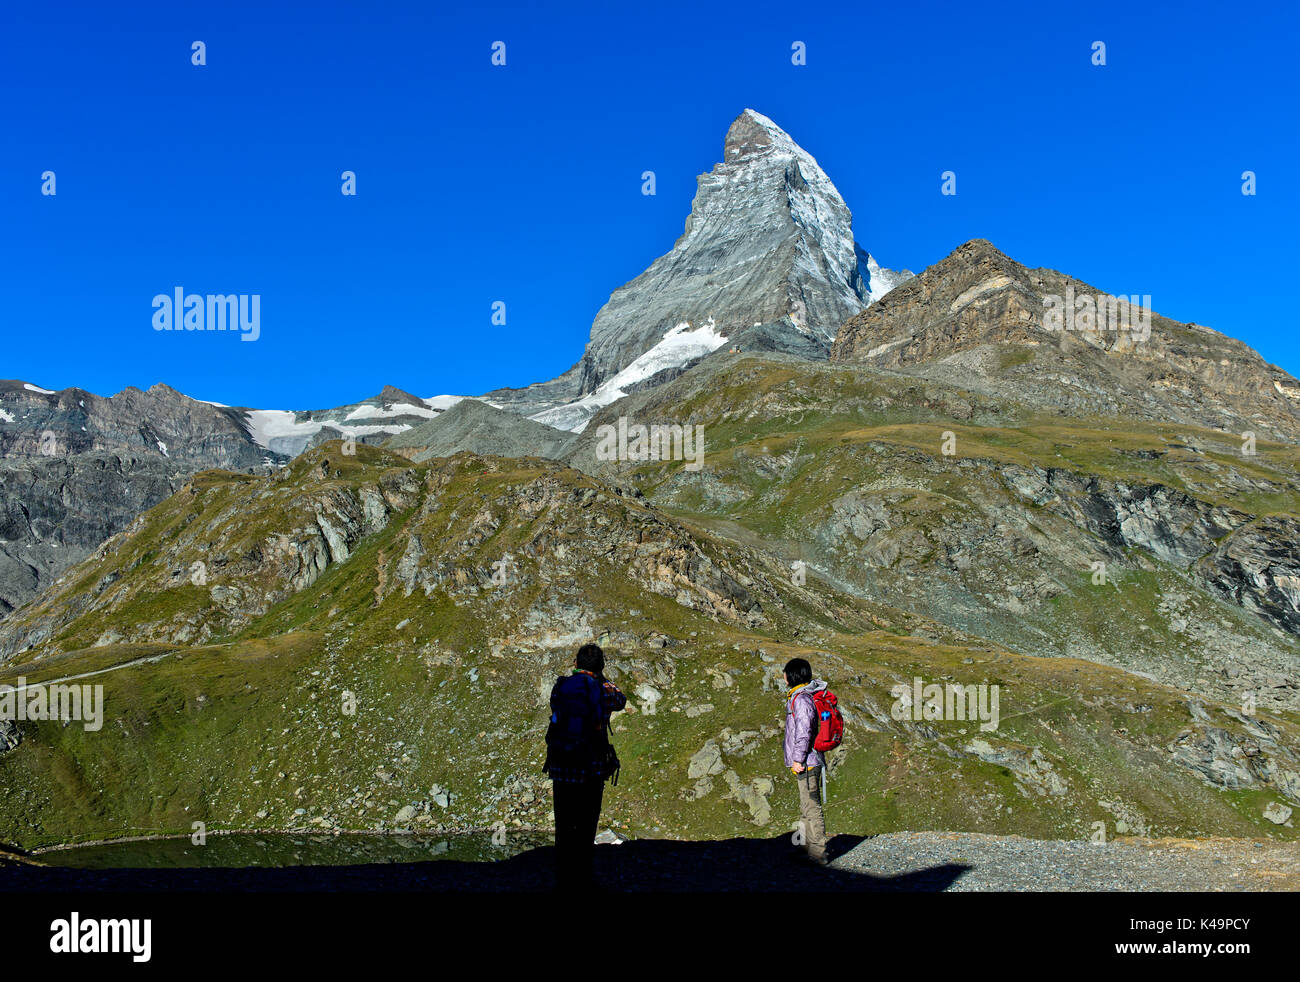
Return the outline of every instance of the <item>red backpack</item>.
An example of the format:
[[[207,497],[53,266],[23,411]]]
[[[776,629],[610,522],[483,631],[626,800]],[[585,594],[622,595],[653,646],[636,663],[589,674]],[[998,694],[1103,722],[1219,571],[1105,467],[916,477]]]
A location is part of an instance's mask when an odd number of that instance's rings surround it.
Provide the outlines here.
[[[843,734],[843,718],[838,706],[837,696],[826,688],[810,694],[817,714],[818,727],[814,740],[813,749],[819,752],[827,752],[841,745]]]

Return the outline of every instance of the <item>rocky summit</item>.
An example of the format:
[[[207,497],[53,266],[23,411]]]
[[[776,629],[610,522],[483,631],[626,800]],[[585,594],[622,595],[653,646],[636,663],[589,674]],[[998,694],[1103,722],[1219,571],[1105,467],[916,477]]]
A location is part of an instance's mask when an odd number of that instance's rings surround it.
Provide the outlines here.
[[[1245,344],[1202,325],[1176,322],[1151,310],[1152,298],[1110,307],[1107,292],[1051,269],[1028,269],[983,240],[973,240],[842,325],[830,358],[921,375],[979,392],[1005,394],[1063,416],[1103,414],[1153,421],[1174,420],[1199,426],[1290,441],[1300,436],[1300,381],[1266,361]],[[1066,301],[1095,310],[1093,324],[1059,316]]]
[[[641,275],[614,291],[593,322],[589,343],[580,361],[556,380],[527,388],[487,393],[488,400],[562,429],[578,430],[596,409],[631,391],[666,381],[715,349],[736,347],[791,351],[809,358],[826,358],[840,324],[912,275],[884,270],[854,241],[850,209],[816,160],[770,119],[748,108],[729,126],[721,162],[697,180],[698,187],[682,237]]]

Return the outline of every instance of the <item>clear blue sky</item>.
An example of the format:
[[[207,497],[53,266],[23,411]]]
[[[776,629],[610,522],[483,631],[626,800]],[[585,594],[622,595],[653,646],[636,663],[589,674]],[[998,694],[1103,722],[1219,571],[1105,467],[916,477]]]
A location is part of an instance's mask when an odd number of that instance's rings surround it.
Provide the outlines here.
[[[1297,248],[1296,4],[1167,3],[829,4],[494,4],[459,12],[434,3],[83,3],[6,4],[0,19],[0,271],[7,342],[0,374],[54,388],[76,385],[103,394],[163,381],[197,398],[268,408],[316,408],[356,401],[391,383],[419,394],[468,393],[551,378],[579,358],[594,314],[611,292],[672,246],[688,212],[697,176],[719,160],[726,126],[746,106],[770,116],[818,159],[853,209],[857,239],[886,266],[921,270],[972,237],[986,237],[1018,261],[1061,269],[1112,293],[1149,293],[1158,312],[1234,334],[1295,374],[1300,367],[1293,313]],[[261,339],[153,331],[151,299],[180,285],[190,292],[261,294]],[[357,172],[358,196],[340,194],[341,171]],[[957,172],[957,197],[939,194],[943,170]],[[1258,195],[1241,195],[1242,170],[1258,173]],[[1107,42],[1107,66],[1090,65],[1092,41]],[[191,66],[191,41],[207,43],[207,66]],[[57,196],[39,194],[44,170],[57,173]],[[807,66],[791,65],[791,42],[807,43]],[[641,195],[641,173],[657,172],[657,196]],[[490,65],[495,40],[507,42],[506,67]],[[493,301],[507,302],[507,325],[491,325]]]

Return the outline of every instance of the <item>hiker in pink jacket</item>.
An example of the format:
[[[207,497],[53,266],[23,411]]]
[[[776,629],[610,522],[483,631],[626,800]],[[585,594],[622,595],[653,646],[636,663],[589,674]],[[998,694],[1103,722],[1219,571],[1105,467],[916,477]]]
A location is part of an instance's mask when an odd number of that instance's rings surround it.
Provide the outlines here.
[[[826,838],[822,797],[823,754],[813,748],[818,726],[818,716],[811,693],[826,689],[825,683],[813,678],[810,663],[801,658],[793,658],[783,669],[788,690],[784,740],[785,764],[793,773],[798,783],[800,803],[800,833],[807,858],[818,865],[827,865]]]

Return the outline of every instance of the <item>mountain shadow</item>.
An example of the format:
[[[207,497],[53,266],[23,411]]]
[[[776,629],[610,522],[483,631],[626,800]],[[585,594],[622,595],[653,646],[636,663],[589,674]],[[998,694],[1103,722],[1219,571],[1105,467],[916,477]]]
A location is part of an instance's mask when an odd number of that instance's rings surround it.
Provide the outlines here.
[[[368,865],[177,869],[81,869],[0,864],[0,891],[287,892],[356,891],[495,893],[545,893],[555,890],[553,847],[546,845],[497,862],[438,861]],[[715,841],[633,840],[615,845],[600,845],[595,848],[595,877],[601,893],[664,893],[943,892],[971,867],[955,864],[945,864],[896,876],[878,876],[850,868],[816,867],[804,861],[784,835],[770,839],[736,838]],[[837,835],[827,845],[832,861],[839,859],[864,840],[863,836]]]

